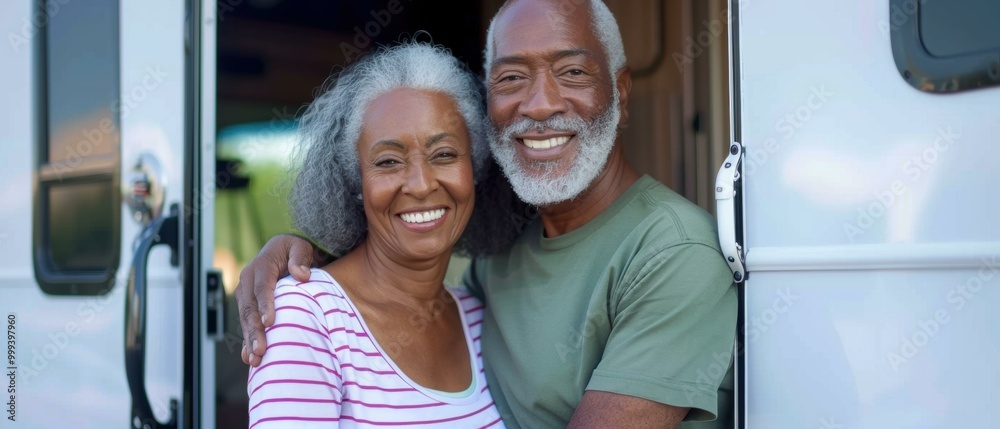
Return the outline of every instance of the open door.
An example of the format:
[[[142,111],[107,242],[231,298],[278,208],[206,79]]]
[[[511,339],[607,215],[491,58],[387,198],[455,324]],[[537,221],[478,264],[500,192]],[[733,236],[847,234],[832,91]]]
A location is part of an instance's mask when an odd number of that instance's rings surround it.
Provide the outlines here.
[[[0,28],[10,35],[11,48],[0,51],[0,91],[6,99],[0,111],[0,184],[0,250],[0,306],[8,326],[4,423],[31,428],[132,428],[211,427],[214,423],[214,351],[207,269],[211,266],[211,250],[214,178],[214,97],[202,97],[202,87],[214,87],[214,2],[154,2],[99,0],[80,3],[57,0],[21,0],[0,5]],[[208,182],[209,194],[198,192]]]
[[[760,2],[732,1],[733,142],[733,154],[722,167],[716,189],[719,200],[720,238],[735,270],[742,281],[742,337],[738,356],[740,428],[887,428],[994,427],[999,416],[994,401],[1000,394],[1000,336],[996,309],[1000,302],[1000,232],[993,161],[1000,155],[998,113],[1000,94],[1000,36],[995,30],[1000,8],[994,1],[847,0],[834,2],[772,1]]]

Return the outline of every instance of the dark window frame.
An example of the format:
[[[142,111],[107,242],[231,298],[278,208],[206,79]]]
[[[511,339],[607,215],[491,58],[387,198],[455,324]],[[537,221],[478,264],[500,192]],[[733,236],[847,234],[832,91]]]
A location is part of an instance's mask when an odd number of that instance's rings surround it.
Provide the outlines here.
[[[34,41],[33,51],[36,76],[33,92],[35,104],[34,120],[35,136],[34,147],[35,159],[34,166],[32,256],[36,281],[43,292],[53,295],[102,295],[108,293],[114,286],[120,262],[121,242],[120,127],[120,118],[117,111],[111,109],[110,119],[114,129],[108,136],[116,145],[112,154],[82,157],[68,169],[67,162],[51,162],[49,155],[50,148],[48,83],[49,73],[47,54],[49,24],[46,9],[46,0],[35,0],[34,6],[37,16],[44,17]],[[52,187],[96,182],[110,184],[111,194],[107,203],[111,205],[111,229],[110,246],[112,253],[108,267],[96,270],[71,270],[59,269],[53,265],[50,245],[52,238],[49,231],[50,191]],[[116,33],[114,43],[117,60],[112,68],[115,93],[110,95],[112,100],[120,100],[120,34]],[[114,20],[118,29],[120,6],[115,1]]]
[[[895,63],[903,79],[915,89],[930,93],[950,93],[1000,85],[1000,51],[973,53],[947,57],[935,57],[926,48],[921,38],[920,21],[923,0],[889,0],[889,6],[891,46]],[[894,14],[903,14],[903,22],[893,22]],[[907,9],[916,9],[911,14]]]

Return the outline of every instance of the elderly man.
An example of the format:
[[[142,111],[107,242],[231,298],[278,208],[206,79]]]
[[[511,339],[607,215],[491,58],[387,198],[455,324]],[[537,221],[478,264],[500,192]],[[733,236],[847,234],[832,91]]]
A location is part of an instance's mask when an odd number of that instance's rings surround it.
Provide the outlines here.
[[[518,239],[506,253],[474,260],[464,277],[465,286],[482,297],[487,307],[483,325],[482,348],[491,391],[508,427],[688,427],[687,421],[703,421],[729,415],[730,393],[722,391],[723,373],[712,368],[731,363],[737,315],[736,294],[731,275],[718,248],[714,223],[708,214],[648,176],[641,176],[625,161],[618,129],[628,121],[627,106],[631,83],[618,26],[601,0],[509,0],[490,24],[485,51],[492,152],[520,199],[539,208],[540,217],[526,222]],[[286,264],[294,276],[305,276],[303,266],[312,263],[311,246],[295,236],[280,236],[270,241],[242,275],[237,292],[245,341],[244,360],[255,366],[265,349],[263,327],[273,319],[272,288]],[[733,427],[727,418],[716,420],[712,427]]]

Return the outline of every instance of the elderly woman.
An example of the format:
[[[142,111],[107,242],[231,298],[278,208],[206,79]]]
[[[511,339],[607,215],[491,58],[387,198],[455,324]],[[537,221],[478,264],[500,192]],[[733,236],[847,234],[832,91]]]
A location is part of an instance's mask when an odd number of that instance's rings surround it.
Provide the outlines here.
[[[317,98],[302,118],[302,164],[291,191],[291,211],[297,227],[340,259],[311,272],[310,281],[301,283],[285,277],[275,287],[275,323],[266,331],[267,351],[260,366],[251,369],[248,382],[251,428],[390,425],[395,426],[494,427],[503,426],[486,385],[479,348],[483,304],[466,292],[442,286],[452,249],[479,255],[502,248],[515,234],[496,229],[510,212],[499,209],[508,194],[489,183],[490,155],[482,126],[484,107],[480,83],[443,49],[423,44],[409,43],[378,51],[343,70],[330,89]],[[473,210],[488,191],[493,193],[490,203],[501,205]]]

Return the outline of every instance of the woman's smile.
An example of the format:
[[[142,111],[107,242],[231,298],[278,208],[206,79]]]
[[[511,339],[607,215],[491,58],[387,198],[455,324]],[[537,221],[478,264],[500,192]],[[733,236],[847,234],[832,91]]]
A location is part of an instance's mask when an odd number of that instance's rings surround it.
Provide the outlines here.
[[[410,230],[416,232],[424,232],[436,229],[444,224],[449,211],[446,207],[426,210],[418,210],[402,213],[397,216],[405,227]]]

